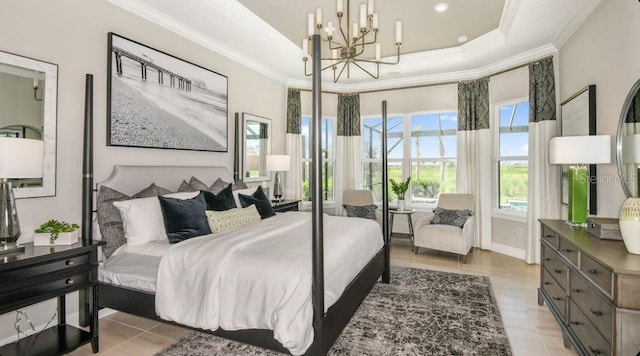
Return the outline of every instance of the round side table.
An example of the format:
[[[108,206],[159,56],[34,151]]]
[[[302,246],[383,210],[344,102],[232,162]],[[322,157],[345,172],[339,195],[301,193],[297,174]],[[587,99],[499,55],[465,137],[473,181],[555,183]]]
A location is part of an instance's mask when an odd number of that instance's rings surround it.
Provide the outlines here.
[[[412,214],[415,213],[415,209],[407,209],[399,210],[396,208],[389,208],[390,220],[390,234],[389,239],[395,234],[393,233],[394,217],[397,215],[402,215],[407,217],[407,220],[409,232],[408,234],[402,233],[395,233],[396,236],[409,238],[411,242],[411,249],[413,252],[414,246],[414,233],[412,221]]]

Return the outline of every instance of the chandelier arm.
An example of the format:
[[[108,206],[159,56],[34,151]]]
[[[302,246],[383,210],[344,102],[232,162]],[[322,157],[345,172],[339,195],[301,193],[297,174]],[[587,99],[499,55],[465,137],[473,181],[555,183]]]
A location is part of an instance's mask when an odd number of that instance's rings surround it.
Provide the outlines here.
[[[344,63],[336,78],[335,69],[334,72],[334,83],[336,83],[339,79],[346,67],[347,67],[348,63],[349,62],[343,61]]]
[[[339,29],[345,44],[351,43],[350,42],[348,39],[346,34],[344,33],[342,25],[342,16],[339,16]],[[348,21],[347,24],[348,26]]]
[[[314,73],[313,72],[307,73],[307,67],[308,57],[305,57],[303,58],[305,70],[305,76],[309,77],[310,76]]]
[[[373,78],[376,79],[380,78],[379,77],[379,64],[376,65],[376,73],[375,75],[370,72],[358,64],[357,62],[361,60],[355,61],[354,59],[353,64],[356,66]]]
[[[344,47],[346,46],[335,41],[332,41],[324,40],[329,43],[329,48],[330,50],[346,48]],[[340,45],[336,47],[332,47],[332,46],[333,43],[338,44]]]
[[[341,63],[345,62],[344,60],[340,60],[340,61],[333,63],[322,68],[321,67],[321,71],[323,71],[332,67],[336,66]]]
[[[354,61],[364,62],[369,63],[379,64],[390,65],[395,65],[399,63],[400,61],[400,46],[396,46],[397,50],[396,54],[396,58],[395,62],[390,62],[380,61],[361,59],[354,59]]]

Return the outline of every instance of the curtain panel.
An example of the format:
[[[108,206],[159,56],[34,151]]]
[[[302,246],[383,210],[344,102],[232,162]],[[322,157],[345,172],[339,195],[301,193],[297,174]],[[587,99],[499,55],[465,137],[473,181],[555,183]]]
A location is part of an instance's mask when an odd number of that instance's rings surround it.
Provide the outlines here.
[[[351,94],[339,94],[338,99],[337,116],[336,161],[336,165],[334,170],[335,182],[334,187],[335,191],[336,211],[336,215],[342,215],[342,191],[349,189],[355,189],[361,186],[361,161],[362,151],[360,101],[360,97],[358,93]]]
[[[291,162],[290,172],[286,172],[284,181],[285,193],[284,197],[287,199],[302,199],[302,148],[301,125],[301,102],[299,89],[288,89],[287,104],[286,139],[285,146],[286,154],[290,156]]]
[[[538,218],[560,218],[560,171],[559,166],[549,164],[549,140],[556,135],[557,128],[556,115],[556,99],[554,66],[552,58],[548,58],[529,65],[529,159],[527,225],[527,232],[525,248],[525,262],[530,263],[540,263],[540,244],[541,228]]]
[[[456,174],[457,192],[473,194],[474,198],[475,209],[474,246],[484,249],[491,249],[491,209],[492,193],[491,155],[486,153],[491,152],[491,140],[489,106],[489,78],[482,78],[477,80],[458,83],[458,156]]]

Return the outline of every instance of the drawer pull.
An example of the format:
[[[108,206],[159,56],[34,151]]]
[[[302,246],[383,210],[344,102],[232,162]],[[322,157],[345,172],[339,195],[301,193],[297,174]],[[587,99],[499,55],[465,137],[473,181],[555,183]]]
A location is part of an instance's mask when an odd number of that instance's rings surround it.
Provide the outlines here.
[[[68,285],[71,285],[75,283],[76,282],[72,279],[68,279],[64,282]]]
[[[564,298],[558,297],[552,297],[552,299],[558,301],[560,301]]]
[[[551,282],[545,282],[542,284],[547,285],[551,285]]]
[[[589,346],[589,348],[590,352],[596,355],[600,355],[601,354],[600,350],[596,349],[591,346]]]
[[[553,235],[543,235],[544,238],[552,238],[555,236]]]
[[[550,261],[551,259],[552,258],[547,258],[549,257],[542,259],[545,261]]]
[[[594,269],[588,269],[587,272],[588,273],[592,275],[594,275],[598,273],[598,271]]]
[[[575,293],[578,293],[583,292],[581,290],[576,288],[577,289],[572,289],[571,291]]]
[[[68,266],[74,266],[75,264],[76,263],[72,260],[68,260],[64,263]]]
[[[593,315],[598,316],[602,316],[602,312],[597,310],[590,309],[590,311]]]
[[[568,249],[564,248],[566,249],[562,249],[559,251],[566,253],[570,253],[573,251],[570,249]]]
[[[562,274],[563,271],[560,269],[556,269],[553,271],[557,274]]]
[[[581,325],[581,323],[577,321],[571,321],[570,324],[573,325],[577,326]]]

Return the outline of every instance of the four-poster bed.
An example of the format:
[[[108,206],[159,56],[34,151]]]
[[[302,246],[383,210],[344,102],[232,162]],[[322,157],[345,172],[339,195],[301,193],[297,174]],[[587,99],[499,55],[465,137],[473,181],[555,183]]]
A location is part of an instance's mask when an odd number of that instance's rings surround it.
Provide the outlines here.
[[[311,290],[313,342],[303,354],[308,355],[323,355],[327,353],[371,289],[382,275],[382,282],[388,283],[390,279],[389,266],[387,179],[386,169],[382,170],[383,212],[383,221],[382,248],[369,257],[359,270],[330,307],[325,308],[325,272],[330,266],[325,266],[325,230],[321,186],[321,142],[320,138],[321,104],[320,35],[313,35],[313,69],[312,167],[311,260]],[[157,315],[156,296],[154,292],[103,282],[99,286],[99,307],[110,308],[152,319],[164,320]],[[142,186],[149,183],[161,184],[163,179],[175,179],[178,174],[189,172],[195,175],[199,171],[204,174],[210,174],[220,167],[147,167],[133,167],[129,169],[119,169],[124,173],[108,178],[102,185],[109,186],[117,181]],[[185,326],[230,339],[287,353],[291,352],[276,339],[272,330],[259,328],[229,331],[221,328],[211,331],[187,325]],[[83,176],[85,180],[83,191],[83,240],[90,243],[93,239],[92,230],[84,227],[92,226],[91,217],[93,190],[91,181],[93,165],[91,154],[92,150],[92,134],[90,129],[85,129],[85,160]],[[383,103],[383,136],[382,140],[383,160],[383,167],[386,167],[386,103]],[[85,127],[92,128],[91,115],[86,115]]]

